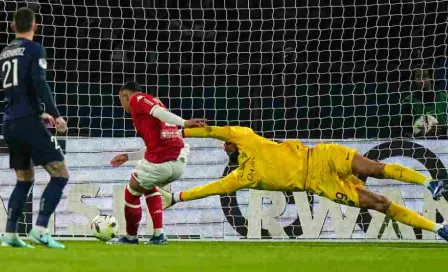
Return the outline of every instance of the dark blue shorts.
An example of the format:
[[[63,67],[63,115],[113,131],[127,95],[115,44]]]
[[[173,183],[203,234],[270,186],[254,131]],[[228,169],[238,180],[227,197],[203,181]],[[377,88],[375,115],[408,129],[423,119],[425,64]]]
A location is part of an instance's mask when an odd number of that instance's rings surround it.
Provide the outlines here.
[[[61,149],[56,139],[56,137],[52,136],[42,121],[39,116],[31,116],[6,122],[4,122],[3,131],[4,138],[9,150],[10,158],[10,168],[21,170],[28,170],[32,166],[31,161],[33,162],[33,165],[46,165],[51,162],[59,161],[63,161],[64,159]]]

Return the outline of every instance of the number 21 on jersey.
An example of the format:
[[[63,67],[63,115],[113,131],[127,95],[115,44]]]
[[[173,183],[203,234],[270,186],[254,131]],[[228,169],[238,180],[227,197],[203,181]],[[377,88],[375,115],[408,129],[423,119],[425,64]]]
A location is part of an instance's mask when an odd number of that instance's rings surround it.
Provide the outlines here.
[[[5,74],[3,81],[3,88],[8,88],[12,86],[17,86],[18,84],[18,60],[16,59],[11,59],[13,60],[8,60],[3,63],[2,68],[2,73],[6,73]],[[9,78],[11,74],[12,78]]]

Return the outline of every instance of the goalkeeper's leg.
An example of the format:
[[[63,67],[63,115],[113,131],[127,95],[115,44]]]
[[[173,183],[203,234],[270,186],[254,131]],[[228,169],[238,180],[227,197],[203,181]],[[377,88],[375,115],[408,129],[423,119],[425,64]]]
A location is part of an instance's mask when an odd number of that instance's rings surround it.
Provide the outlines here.
[[[358,154],[355,154],[352,161],[352,173],[360,178],[371,177],[382,179],[393,179],[407,183],[419,184],[424,186],[430,190],[434,199],[436,200],[440,199],[442,195],[446,190],[442,181],[438,180],[431,180],[431,178],[412,169],[401,165],[392,163],[386,164],[368,159]]]
[[[165,209],[170,207],[178,202],[187,201],[204,198],[209,196],[229,194],[240,189],[244,187],[244,183],[240,183],[240,182],[237,178],[237,172],[235,171],[227,176],[219,180],[201,186],[197,186],[189,189],[185,191],[173,193],[171,194],[159,188],[159,190],[162,194],[163,200],[163,208]]]
[[[220,195],[227,194],[232,192],[221,179],[202,186],[198,186],[194,187],[182,192],[176,193],[173,196],[174,202],[185,201],[189,201],[215,195]]]
[[[433,232],[439,234],[443,238],[448,241],[448,224],[438,224],[420,215],[412,210],[397,204],[389,200],[384,196],[378,194],[368,190],[363,186],[357,186],[356,189],[358,191],[359,199],[359,206],[362,208],[372,209],[380,212],[385,214],[389,216],[393,219],[402,223],[413,227],[422,229]]]

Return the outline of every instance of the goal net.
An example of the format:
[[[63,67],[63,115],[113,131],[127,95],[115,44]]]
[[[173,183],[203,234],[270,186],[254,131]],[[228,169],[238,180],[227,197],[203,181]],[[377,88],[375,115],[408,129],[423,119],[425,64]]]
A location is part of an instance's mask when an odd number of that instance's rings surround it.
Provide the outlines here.
[[[100,213],[114,215],[120,223],[120,230],[124,233],[123,192],[134,164],[128,163],[118,168],[110,168],[109,163],[115,154],[143,148],[143,143],[136,135],[131,121],[118,104],[117,91],[125,81],[136,80],[147,90],[155,90],[159,98],[171,111],[186,118],[206,117],[211,125],[238,125],[250,127],[263,136],[274,140],[299,139],[309,145],[330,141],[352,147],[372,159],[403,164],[435,178],[446,178],[447,152],[447,14],[448,3],[442,0],[424,1],[273,1],[223,1],[99,0],[95,1],[67,0],[35,1],[7,0],[0,2],[0,42],[1,48],[15,38],[8,25],[16,8],[24,6],[32,7],[38,14],[39,32],[36,38],[46,48],[49,65],[47,74],[59,109],[68,119],[68,135],[57,135],[65,154],[71,177],[63,198],[51,222],[51,231],[58,237],[90,238],[90,221]],[[276,192],[241,190],[231,195],[212,197],[177,205],[165,211],[165,228],[169,236],[182,239],[208,239],[231,240],[274,238],[279,239],[345,239],[353,241],[414,240],[437,240],[436,235],[399,224],[379,213],[336,204],[321,197],[303,192]],[[208,139],[187,140],[192,149],[188,165],[181,179],[171,184],[167,189],[176,192],[218,179],[236,167],[222,149],[222,142]],[[448,204],[446,200],[434,202],[424,187],[387,180],[367,179],[367,187],[438,222],[448,219]],[[15,175],[10,169],[6,145],[2,142],[0,177],[0,232],[4,231],[7,203],[15,182]],[[42,191],[49,178],[42,169],[38,169],[33,190],[19,226],[22,233],[27,233],[36,217]],[[145,211],[138,234],[152,235],[150,216]]]

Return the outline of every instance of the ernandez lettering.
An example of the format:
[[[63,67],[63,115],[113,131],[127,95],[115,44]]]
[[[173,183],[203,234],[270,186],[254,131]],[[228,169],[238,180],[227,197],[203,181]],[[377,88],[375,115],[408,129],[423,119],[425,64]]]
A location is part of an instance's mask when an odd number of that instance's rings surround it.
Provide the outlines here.
[[[0,60],[3,59],[19,56],[23,56],[25,49],[24,47],[18,47],[20,48],[10,49],[12,50],[7,50],[0,54]]]

